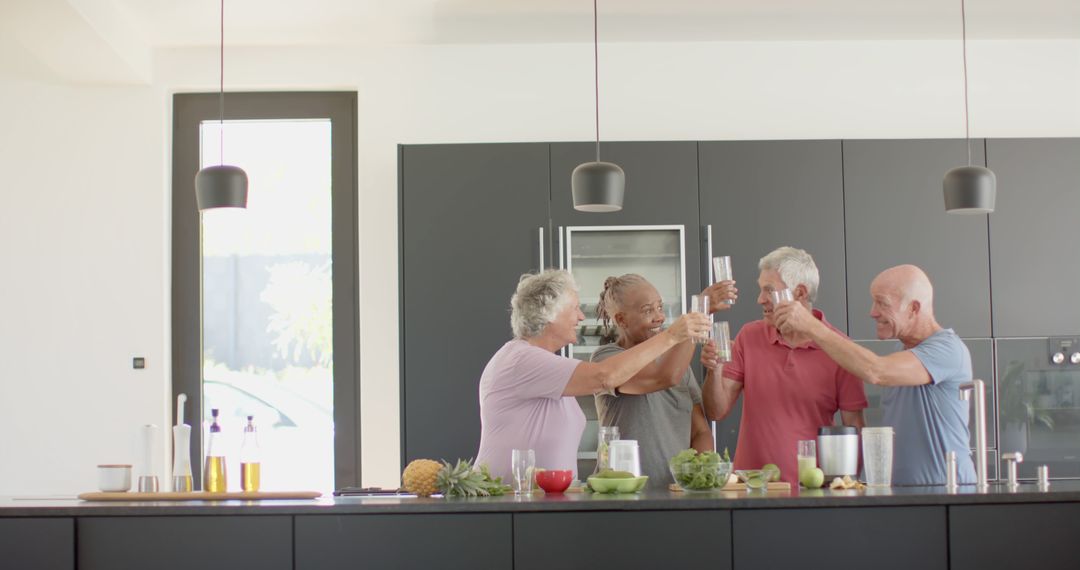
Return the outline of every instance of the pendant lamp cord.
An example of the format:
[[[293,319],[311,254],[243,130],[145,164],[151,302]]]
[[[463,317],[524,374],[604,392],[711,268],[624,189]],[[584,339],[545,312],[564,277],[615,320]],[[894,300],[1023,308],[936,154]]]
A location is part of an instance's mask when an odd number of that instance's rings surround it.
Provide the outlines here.
[[[598,69],[598,27],[597,22],[598,18],[597,5],[597,0],[593,0],[594,6],[594,66],[595,110],[596,134],[596,162],[600,162],[599,107],[599,92]]]
[[[971,128],[968,117],[968,16],[967,12],[964,8],[964,0],[960,0],[960,25],[963,48],[963,138],[967,140],[968,144],[968,166],[971,166]]]
[[[220,72],[219,79],[219,163],[224,165],[223,154],[223,133],[224,129],[223,125],[224,117],[224,90],[223,86],[224,66],[224,0],[220,1],[220,29],[219,68]]]

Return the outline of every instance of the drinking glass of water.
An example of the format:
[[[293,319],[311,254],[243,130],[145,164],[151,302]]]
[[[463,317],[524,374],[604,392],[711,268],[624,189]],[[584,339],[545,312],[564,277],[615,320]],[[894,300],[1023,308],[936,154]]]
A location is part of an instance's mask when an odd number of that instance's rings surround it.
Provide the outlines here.
[[[782,304],[793,301],[793,295],[790,289],[782,289],[780,290],[775,290],[770,292],[770,296],[774,309]]]
[[[718,256],[712,258],[713,278],[713,283],[733,280],[733,274],[730,256]],[[726,300],[725,303],[729,305],[734,304],[735,300]]]
[[[705,314],[707,317],[709,314],[709,299],[708,295],[692,295],[690,311]],[[694,340],[695,344],[704,344],[709,338],[711,330],[702,337],[695,337]]]
[[[535,468],[535,454],[533,449],[513,449],[511,463],[514,492],[518,495],[531,493]]]

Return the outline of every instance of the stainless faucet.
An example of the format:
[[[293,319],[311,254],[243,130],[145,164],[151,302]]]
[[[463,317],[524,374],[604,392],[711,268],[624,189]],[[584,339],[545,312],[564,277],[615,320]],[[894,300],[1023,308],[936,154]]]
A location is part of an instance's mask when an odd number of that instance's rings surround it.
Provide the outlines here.
[[[979,379],[974,379],[970,382],[960,384],[960,400],[969,400],[974,392],[976,443],[976,454],[975,463],[977,479],[976,483],[978,492],[988,490],[986,431],[985,382]]]

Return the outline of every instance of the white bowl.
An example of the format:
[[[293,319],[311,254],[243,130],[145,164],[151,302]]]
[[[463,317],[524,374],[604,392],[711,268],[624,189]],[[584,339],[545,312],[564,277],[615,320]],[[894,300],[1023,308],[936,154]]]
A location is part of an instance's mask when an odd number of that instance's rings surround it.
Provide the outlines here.
[[[108,464],[104,465],[98,465],[98,489],[104,492],[127,492],[131,489],[132,466],[127,464]]]

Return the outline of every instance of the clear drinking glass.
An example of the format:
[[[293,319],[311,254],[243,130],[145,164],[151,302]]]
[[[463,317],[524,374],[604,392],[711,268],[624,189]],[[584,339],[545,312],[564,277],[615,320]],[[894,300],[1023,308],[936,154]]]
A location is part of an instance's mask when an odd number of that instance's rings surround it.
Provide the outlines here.
[[[779,306],[784,303],[793,301],[793,295],[790,289],[783,289],[779,290],[770,291],[770,297],[774,308]]]
[[[724,363],[732,361],[732,347],[729,324],[727,321],[720,321],[713,324],[712,331],[712,340],[715,342],[718,354],[718,362]]]
[[[594,475],[605,469],[610,469],[610,443],[620,439],[620,434],[618,426],[601,426],[598,431],[597,460]]]
[[[891,486],[891,477],[893,469],[893,437],[894,433],[892,427],[868,427],[862,429],[862,445],[864,466],[867,484],[869,486]]]
[[[709,314],[709,297],[706,295],[692,295],[690,311],[695,312],[702,313],[708,316]],[[695,344],[703,344],[708,340],[711,332],[702,337],[695,337],[694,340]]]
[[[714,283],[733,280],[733,274],[730,256],[718,256],[712,258],[713,275]],[[729,305],[734,304],[735,300],[726,300],[725,303]]]
[[[807,470],[812,469],[817,467],[816,440],[801,440],[797,442],[797,458],[798,472],[801,479],[803,473]]]
[[[519,495],[531,493],[533,485],[533,477],[535,469],[535,454],[533,449],[513,449],[511,462],[514,492]]]

